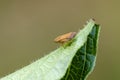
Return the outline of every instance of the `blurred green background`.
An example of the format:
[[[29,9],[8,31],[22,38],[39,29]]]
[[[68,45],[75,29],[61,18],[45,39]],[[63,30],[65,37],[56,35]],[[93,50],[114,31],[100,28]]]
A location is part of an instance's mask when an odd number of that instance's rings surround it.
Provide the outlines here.
[[[38,59],[57,48],[59,45],[54,43],[53,40],[58,35],[72,31],[78,31],[78,30],[83,28],[84,23],[91,18],[95,18],[96,22],[100,24],[101,26],[101,30],[99,44],[99,49],[97,59],[96,66],[93,72],[88,78],[87,80],[120,80],[120,52],[119,48],[120,42],[120,37],[119,32],[120,26],[120,1],[118,0],[0,0],[0,77],[2,77],[15,71],[25,66]]]

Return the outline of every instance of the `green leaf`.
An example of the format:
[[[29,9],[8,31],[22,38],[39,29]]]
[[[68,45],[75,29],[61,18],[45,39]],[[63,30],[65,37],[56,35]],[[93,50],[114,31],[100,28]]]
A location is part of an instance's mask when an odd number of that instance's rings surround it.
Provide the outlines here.
[[[99,25],[96,25],[94,21],[95,20],[90,19],[85,26],[85,28],[84,29],[79,31],[77,35],[70,41],[65,44],[49,54],[40,59],[25,67],[11,74],[7,75],[7,76],[0,79],[1,80],[85,80],[88,75],[93,69],[95,65],[96,56],[96,52],[98,39],[99,29]]]
[[[93,28],[92,29],[92,30],[89,34],[87,38],[87,40],[81,48],[79,49],[78,50],[72,60],[71,64],[69,66],[65,75],[61,80],[85,80],[87,75],[93,70],[95,64],[96,56],[97,42],[99,27],[99,25],[95,24]]]

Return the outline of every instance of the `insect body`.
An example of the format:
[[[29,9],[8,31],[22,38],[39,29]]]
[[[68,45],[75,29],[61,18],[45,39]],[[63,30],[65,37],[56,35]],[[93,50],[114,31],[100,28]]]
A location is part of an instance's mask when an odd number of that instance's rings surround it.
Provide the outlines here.
[[[76,33],[77,32],[71,32],[61,35],[54,39],[54,41],[58,43],[62,43],[62,44],[70,40],[75,37]]]

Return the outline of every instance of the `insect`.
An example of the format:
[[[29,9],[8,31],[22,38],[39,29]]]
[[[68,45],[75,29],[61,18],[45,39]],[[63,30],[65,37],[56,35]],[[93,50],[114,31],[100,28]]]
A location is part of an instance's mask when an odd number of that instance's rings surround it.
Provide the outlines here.
[[[75,37],[76,33],[77,32],[70,32],[59,36],[54,39],[55,42],[58,43],[64,44],[64,43],[69,41],[73,38]]]

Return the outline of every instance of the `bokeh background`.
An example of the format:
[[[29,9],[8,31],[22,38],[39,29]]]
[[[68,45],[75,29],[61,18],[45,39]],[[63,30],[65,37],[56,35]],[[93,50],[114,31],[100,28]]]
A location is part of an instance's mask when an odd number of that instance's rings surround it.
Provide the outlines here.
[[[87,80],[120,80],[120,51],[119,47],[120,43],[120,35],[119,31],[120,27],[120,0],[0,0],[0,77],[2,77],[15,71],[25,66],[38,59],[52,51],[58,47],[58,44],[54,44],[53,39],[58,35],[72,31],[78,31],[78,30],[83,28],[84,23],[91,18],[95,18],[97,24],[98,22],[101,26],[101,30],[99,43],[99,47],[96,65],[94,70]]]

